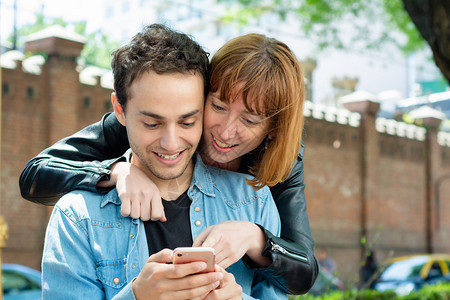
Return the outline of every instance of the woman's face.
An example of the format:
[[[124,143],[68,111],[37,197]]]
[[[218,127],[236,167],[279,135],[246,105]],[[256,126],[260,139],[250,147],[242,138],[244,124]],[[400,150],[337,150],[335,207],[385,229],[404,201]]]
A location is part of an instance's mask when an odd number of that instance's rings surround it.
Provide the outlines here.
[[[200,150],[202,155],[218,163],[229,163],[234,161],[259,146],[269,132],[270,120],[263,115],[248,111],[244,104],[242,94],[235,101],[228,104],[220,99],[220,92],[210,92],[206,101],[204,113],[204,124],[202,148]]]

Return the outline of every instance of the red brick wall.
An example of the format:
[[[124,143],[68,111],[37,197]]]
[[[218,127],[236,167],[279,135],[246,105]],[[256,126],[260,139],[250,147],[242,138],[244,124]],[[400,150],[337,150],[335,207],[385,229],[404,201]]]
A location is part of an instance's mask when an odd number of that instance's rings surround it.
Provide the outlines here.
[[[99,85],[95,86],[84,85],[80,83],[75,61],[66,57],[51,57],[43,67],[41,75],[35,75],[23,72],[20,60],[16,69],[2,69],[2,84],[8,85],[8,91],[2,90],[2,119],[0,213],[9,226],[9,239],[3,253],[4,262],[18,263],[40,269],[43,242],[46,226],[51,208],[25,201],[20,195],[18,180],[21,171],[30,159],[54,142],[98,120],[109,110],[105,104],[110,97],[112,90],[103,88]],[[85,105],[84,99],[88,94],[90,98],[89,105]]]
[[[356,284],[360,278],[358,273],[364,249],[374,248],[378,261],[382,261],[393,256],[427,252],[426,184],[425,151],[425,142],[414,138],[401,137],[395,134],[380,133],[375,128],[375,120],[362,117],[360,127],[354,127],[324,120],[324,115],[306,118],[304,139],[306,146],[304,159],[306,192],[309,218],[314,239],[318,248],[326,249],[330,257],[334,258],[338,266],[338,274],[348,284]],[[450,241],[448,235],[450,223],[446,217],[450,214],[450,177],[440,185],[440,204],[437,208],[433,199],[431,215],[432,247],[434,252],[450,253]],[[436,139],[432,139],[432,144],[435,149],[432,158],[432,172],[434,180],[443,174],[450,174],[450,148],[438,145]],[[362,217],[365,192],[365,219]],[[361,243],[364,234],[365,246]]]

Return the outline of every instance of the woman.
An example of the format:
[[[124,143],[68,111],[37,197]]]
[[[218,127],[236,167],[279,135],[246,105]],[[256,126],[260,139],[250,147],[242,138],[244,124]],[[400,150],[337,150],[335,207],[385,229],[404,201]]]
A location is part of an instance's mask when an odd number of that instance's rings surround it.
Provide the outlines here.
[[[266,237],[263,253],[270,265],[263,267],[244,256],[244,261],[286,292],[294,294],[306,293],[314,282],[318,272],[317,263],[313,253],[313,242],[310,231],[304,194],[301,134],[303,127],[303,116],[304,86],[302,73],[298,62],[286,44],[259,34],[249,34],[234,39],[226,43],[212,58],[210,88],[205,105],[203,140],[198,150],[206,164],[254,175],[254,179],[247,182],[255,188],[269,185],[279,211],[282,223],[281,238],[274,237],[270,232],[261,227]],[[153,184],[135,168],[117,158],[129,148],[125,131],[113,114],[106,114],[100,123],[94,124],[48,148],[29,162],[19,178],[22,196],[31,201],[51,205],[63,194],[78,188],[94,190],[116,184],[122,203],[122,214],[145,219],[165,220],[158,191],[153,189]],[[212,246],[216,248],[219,264],[225,267],[240,259],[247,251],[246,246],[252,239],[256,224],[245,225],[238,221],[230,221],[211,226],[194,240],[194,245]],[[55,182],[52,186],[47,185],[48,181]],[[138,196],[129,192],[138,192]]]

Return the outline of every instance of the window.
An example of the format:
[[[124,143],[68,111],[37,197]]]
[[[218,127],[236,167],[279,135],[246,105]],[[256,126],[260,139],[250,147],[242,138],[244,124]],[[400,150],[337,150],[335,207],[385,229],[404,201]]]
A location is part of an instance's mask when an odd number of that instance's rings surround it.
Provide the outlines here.
[[[105,101],[104,107],[106,111],[112,111],[113,108],[112,105],[111,101],[109,99]]]
[[[91,105],[91,98],[89,97],[84,97],[83,100],[83,107],[85,108],[89,108]]]
[[[29,85],[26,89],[26,94],[28,99],[33,99],[35,94],[34,89],[33,87],[29,87]]]
[[[2,94],[5,95],[9,95],[10,93],[11,92],[9,83],[5,82],[3,82],[2,85]]]

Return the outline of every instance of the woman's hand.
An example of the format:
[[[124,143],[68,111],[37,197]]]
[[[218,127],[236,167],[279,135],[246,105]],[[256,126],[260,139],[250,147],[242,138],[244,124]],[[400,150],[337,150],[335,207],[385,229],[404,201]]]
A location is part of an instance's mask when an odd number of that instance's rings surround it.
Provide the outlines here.
[[[256,224],[246,221],[226,221],[208,227],[194,239],[193,246],[200,246],[211,247],[215,249],[215,262],[223,268],[226,268],[239,260],[246,254],[258,265],[262,266],[266,266],[271,263],[270,259],[261,255],[261,254],[266,242],[266,238],[262,230]]]
[[[233,274],[229,273],[222,268],[216,264],[216,272],[220,271],[223,275],[223,278],[220,283],[220,286],[209,293],[204,300],[242,300],[242,287],[238,284],[236,282]]]
[[[165,223],[166,219],[159,189],[156,186],[145,173],[136,166],[126,162],[117,162],[111,168],[110,181],[102,181],[98,183],[98,187],[108,187],[115,184],[117,189],[118,195],[121,201],[121,215],[125,217],[130,216],[135,219],[139,218],[144,221],[150,220],[155,221],[159,220]]]

